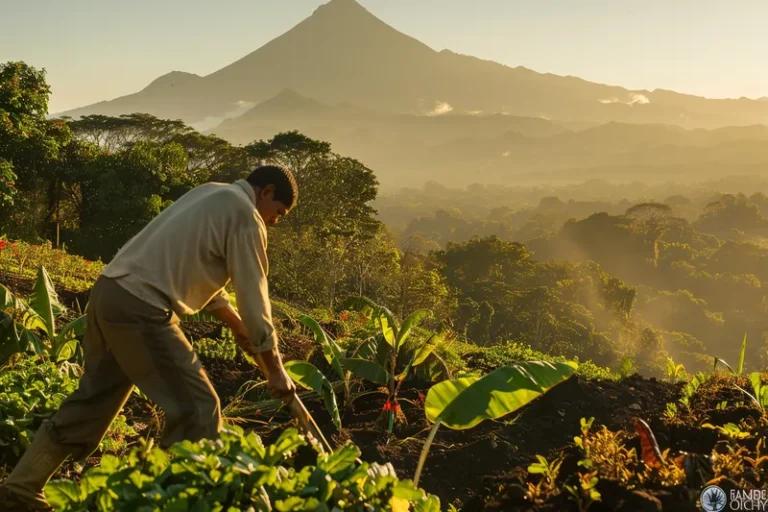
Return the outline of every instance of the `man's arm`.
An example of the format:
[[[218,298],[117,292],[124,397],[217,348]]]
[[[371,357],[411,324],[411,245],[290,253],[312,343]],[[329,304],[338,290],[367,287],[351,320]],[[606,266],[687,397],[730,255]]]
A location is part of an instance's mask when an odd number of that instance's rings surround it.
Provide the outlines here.
[[[272,319],[267,280],[266,227],[258,219],[254,228],[252,223],[242,227],[227,236],[226,249],[227,268],[235,289],[240,315],[231,305],[215,310],[215,314],[230,326],[239,346],[256,361],[268,381],[271,391],[277,396],[290,399],[295,392],[295,386],[283,367],[277,344],[277,336]]]
[[[233,308],[231,304],[228,304],[224,307],[211,311],[230,328],[233,333],[237,345],[256,362],[269,382],[269,375],[280,376],[284,371],[282,360],[276,345],[270,350],[263,352],[258,352],[254,350],[248,336],[248,332],[246,327],[237,311]],[[277,389],[272,392],[282,397],[281,389]],[[289,386],[288,392],[292,391]],[[288,393],[289,397],[293,393]]]

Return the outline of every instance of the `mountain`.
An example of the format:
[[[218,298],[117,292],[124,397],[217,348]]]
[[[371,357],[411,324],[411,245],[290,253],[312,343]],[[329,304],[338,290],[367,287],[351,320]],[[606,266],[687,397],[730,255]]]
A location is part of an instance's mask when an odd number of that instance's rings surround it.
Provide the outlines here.
[[[599,123],[614,121],[629,123],[657,123],[708,128],[730,125],[750,125],[768,122],[768,102],[741,98],[732,100],[708,99],[661,90],[649,91],[632,91],[619,87],[592,83],[578,78],[539,73],[522,67],[514,68],[445,50],[437,51],[391,27],[377,18],[354,0],[332,0],[289,31],[235,62],[205,77],[177,72],[161,77],[137,93],[63,113],[74,117],[95,113],[114,115],[135,112],[147,112],[163,118],[183,119],[191,124],[206,125],[241,114],[245,107],[264,102],[287,89],[325,104],[335,105],[342,102],[362,108],[401,114],[424,115],[448,111],[456,113],[505,113],[526,117],[543,117],[559,121]]]

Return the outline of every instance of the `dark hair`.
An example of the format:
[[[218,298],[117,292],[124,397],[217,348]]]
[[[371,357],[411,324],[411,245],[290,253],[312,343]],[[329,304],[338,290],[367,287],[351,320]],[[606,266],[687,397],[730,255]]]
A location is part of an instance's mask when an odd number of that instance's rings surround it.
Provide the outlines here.
[[[275,189],[274,199],[283,203],[286,207],[291,208],[295,205],[298,197],[298,188],[293,175],[289,170],[281,166],[273,165],[261,165],[254,169],[246,179],[252,186],[256,187],[263,188],[270,184],[274,185]]]

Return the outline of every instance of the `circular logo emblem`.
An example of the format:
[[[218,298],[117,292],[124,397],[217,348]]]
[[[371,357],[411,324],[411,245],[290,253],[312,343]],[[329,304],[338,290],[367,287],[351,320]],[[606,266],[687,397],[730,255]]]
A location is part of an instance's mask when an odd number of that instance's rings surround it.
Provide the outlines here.
[[[724,490],[716,486],[712,485],[707,487],[701,492],[700,499],[702,509],[706,512],[719,512],[725,509],[727,502],[727,496]]]

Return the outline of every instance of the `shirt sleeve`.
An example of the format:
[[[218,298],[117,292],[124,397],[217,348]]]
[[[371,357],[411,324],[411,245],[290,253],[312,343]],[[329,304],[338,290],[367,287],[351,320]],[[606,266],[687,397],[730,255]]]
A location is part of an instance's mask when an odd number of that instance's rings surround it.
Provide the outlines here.
[[[271,306],[269,298],[267,278],[268,271],[266,227],[257,219],[255,226],[242,227],[229,235],[226,244],[226,259],[229,274],[234,286],[238,307],[238,311],[246,327],[253,349],[257,352],[270,351],[277,343],[277,334],[273,324]]]

